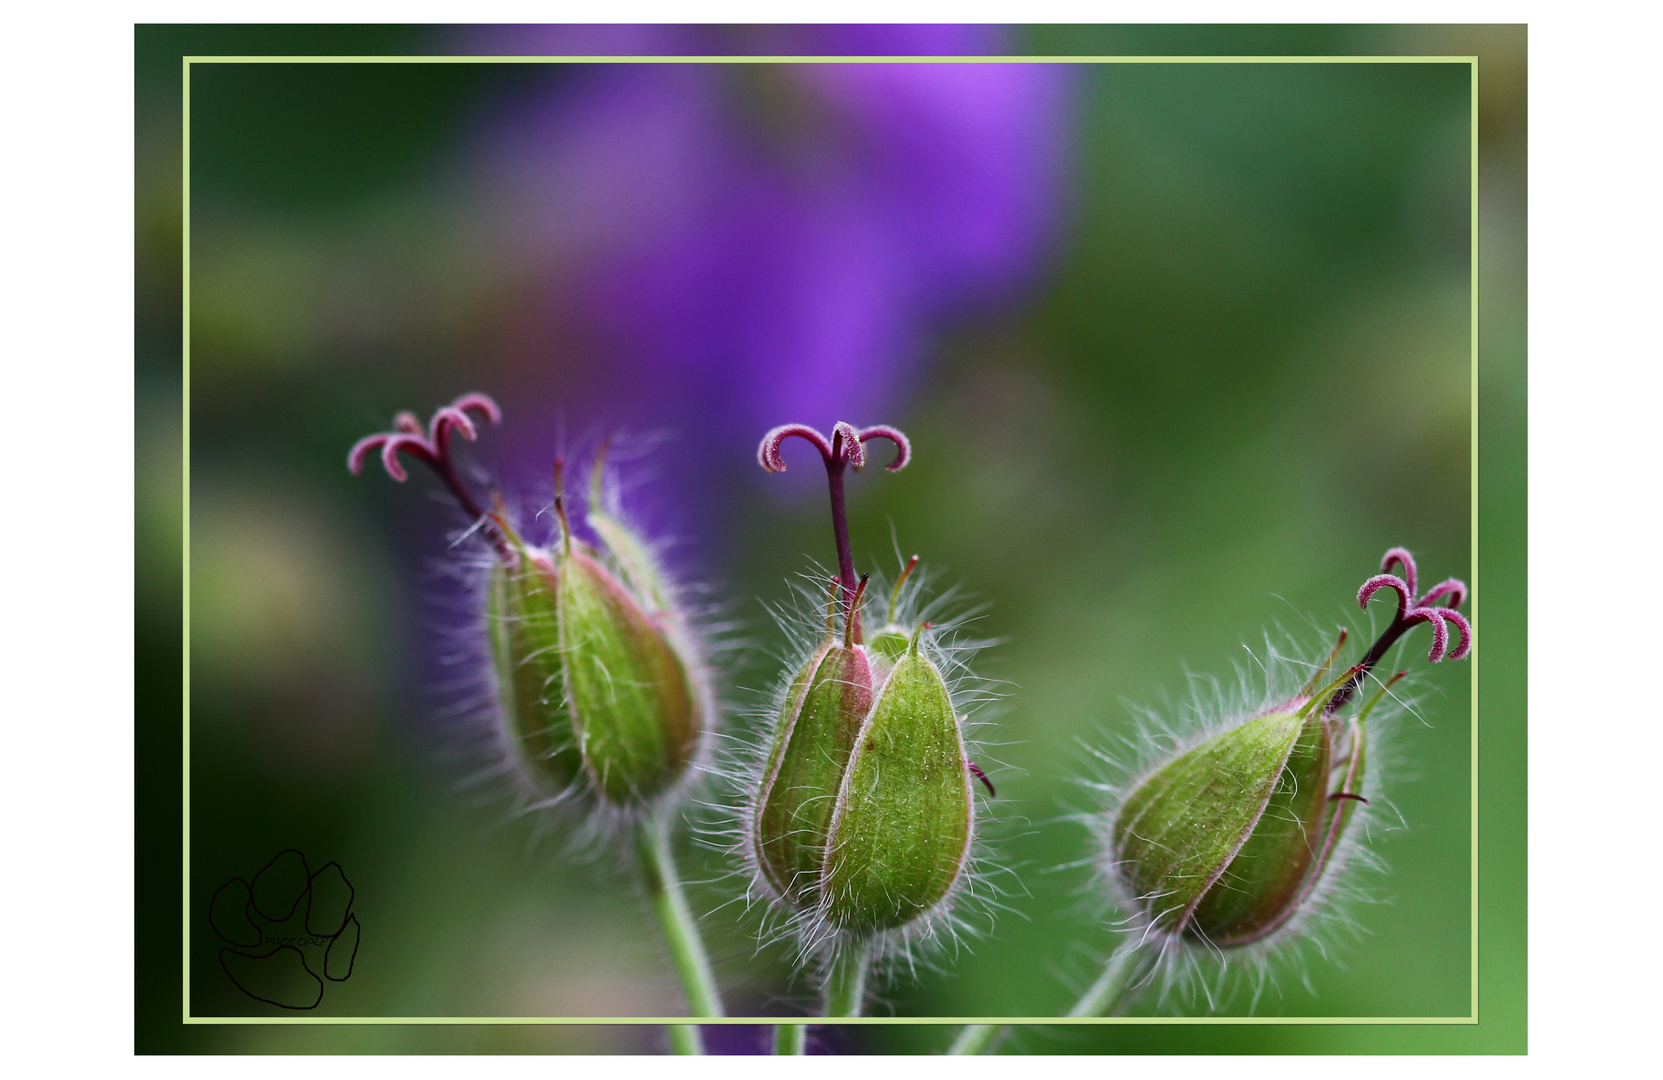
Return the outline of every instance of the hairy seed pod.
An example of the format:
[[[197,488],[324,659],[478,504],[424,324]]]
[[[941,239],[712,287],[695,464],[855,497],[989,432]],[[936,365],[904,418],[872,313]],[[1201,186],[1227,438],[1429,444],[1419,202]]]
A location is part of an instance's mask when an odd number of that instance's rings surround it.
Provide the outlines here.
[[[1468,594],[1464,584],[1451,578],[1416,599],[1415,566],[1407,551],[1395,547],[1384,556],[1383,571],[1402,563],[1404,577],[1383,573],[1365,582],[1357,597],[1362,606],[1382,587],[1399,594],[1398,613],[1357,665],[1326,685],[1321,685],[1346,642],[1343,630],[1334,651],[1296,695],[1158,763],[1133,784],[1107,820],[1108,870],[1137,918],[1157,940],[1189,942],[1209,950],[1246,946],[1269,939],[1298,919],[1320,888],[1363,798],[1367,776],[1368,716],[1405,672],[1397,672],[1349,719],[1340,713],[1389,649],[1412,627],[1427,622],[1434,629],[1429,661],[1463,658],[1471,649],[1472,627],[1456,609]],[[1451,628],[1460,638],[1450,650]]]
[[[605,550],[591,549],[566,533],[562,511],[563,540],[547,550],[525,544],[499,515],[498,523],[520,557],[517,566],[494,569],[490,590],[491,640],[498,693],[507,732],[528,775],[541,790],[555,796],[577,787],[600,802],[617,807],[637,806],[675,784],[691,761],[708,721],[710,693],[682,623],[671,607],[649,549],[617,519],[606,517]],[[621,569],[616,575],[602,560],[605,556]]]
[[[903,926],[938,904],[952,889],[967,861],[974,820],[970,765],[949,691],[940,669],[919,647],[920,628],[909,641],[909,648],[893,666],[874,656],[869,646],[827,639],[798,671],[786,693],[750,824],[756,862],[772,889],[789,904],[845,932],[862,935]]]
[[[406,481],[401,455],[421,461],[435,472],[495,554],[484,597],[493,689],[503,734],[526,785],[540,797],[633,811],[675,786],[697,754],[715,711],[710,681],[688,623],[650,545],[625,523],[602,489],[606,445],[596,454],[587,523],[601,544],[595,549],[575,538],[565,514],[561,462],[555,461],[558,538],[549,549],[529,544],[516,532],[499,497],[492,511],[485,511],[455,465],[453,437],[477,438],[476,416],[495,424],[502,418],[498,405],[487,396],[473,392],[436,411],[425,430],[414,413],[399,413],[391,430],[361,438],[348,452],[348,469],[356,476],[375,452],[394,481]]]
[[[819,889],[828,832],[835,809],[835,796],[873,698],[872,672],[865,650],[859,646],[832,644],[819,650],[796,677],[780,724],[758,805],[756,828],[758,860],[773,887],[798,905],[812,905]]]
[[[757,460],[769,473],[786,470],[780,446],[789,437],[814,444],[827,470],[837,562],[822,637],[792,674],[779,697],[760,774],[753,774],[743,828],[743,857],[759,885],[793,921],[808,951],[820,951],[837,971],[864,970],[865,957],[926,939],[949,914],[955,893],[968,876],[975,829],[972,777],[993,786],[967,756],[961,716],[942,670],[949,653],[924,635],[931,627],[912,604],[902,604],[903,587],[919,562],[915,555],[906,563],[890,594],[886,620],[869,638],[862,627],[869,577],[855,577],[844,498],[845,472],[866,464],[865,441],[883,437],[898,447],[888,470],[902,469],[912,453],[904,434],[888,426],[861,428],[839,422],[830,439],[805,425],[783,425],[764,435]],[[967,648],[954,656],[956,673],[963,674]],[[828,987],[844,980],[828,974]],[[840,1006],[859,1008],[852,998]]]
[[[559,626],[554,569],[546,557],[535,563],[528,552],[512,569],[499,563],[493,567],[487,595],[487,617],[499,709],[507,738],[524,770],[540,789],[557,792],[566,790],[583,775],[583,759],[566,701],[559,641]]]
[[[1338,813],[1327,790],[1333,726],[1311,702],[1300,710],[1275,712],[1255,718],[1184,753],[1144,780],[1124,802],[1112,831],[1118,861],[1132,894],[1147,898],[1150,921],[1156,929],[1222,945],[1245,944],[1280,926],[1312,863],[1325,813]]]
[[[821,901],[824,914],[838,927],[858,932],[874,932],[903,926],[931,908],[946,896],[964,869],[973,830],[974,809],[970,766],[947,686],[938,667],[919,651],[916,633],[909,651],[894,664],[861,731],[837,794],[827,841]]]

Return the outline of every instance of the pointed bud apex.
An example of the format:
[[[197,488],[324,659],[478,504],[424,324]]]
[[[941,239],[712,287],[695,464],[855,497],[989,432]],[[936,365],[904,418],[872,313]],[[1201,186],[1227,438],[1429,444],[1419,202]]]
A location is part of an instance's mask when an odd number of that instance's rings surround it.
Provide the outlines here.
[[[880,662],[886,667],[892,667],[909,651],[910,639],[904,629],[894,625],[888,625],[870,637],[868,644],[875,661]]]
[[[892,587],[888,605],[886,624],[869,640],[874,660],[882,664],[886,670],[894,665],[910,649],[911,635],[907,629],[897,622],[897,612],[905,586],[919,563],[919,556],[915,554],[907,561]]]
[[[652,547],[627,525],[614,505],[609,504],[604,484],[606,455],[610,447],[610,439],[602,443],[593,463],[590,496],[585,520],[617,562],[622,578],[653,613],[673,611],[674,590],[659,566],[657,556]]]

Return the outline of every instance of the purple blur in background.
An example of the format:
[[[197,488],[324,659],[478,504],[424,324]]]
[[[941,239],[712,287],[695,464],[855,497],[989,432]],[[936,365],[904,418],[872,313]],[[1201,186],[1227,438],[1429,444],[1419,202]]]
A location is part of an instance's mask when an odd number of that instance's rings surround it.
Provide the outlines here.
[[[665,519],[694,534],[701,556],[719,545],[724,491],[750,462],[760,433],[778,423],[899,422],[935,335],[962,320],[995,318],[1014,309],[1035,287],[1058,235],[1065,178],[1069,72],[1062,66],[1026,64],[646,64],[558,66],[481,123],[468,168],[499,249],[525,270],[530,298],[514,344],[526,376],[509,401],[500,459],[542,476],[563,431],[668,430],[675,440],[651,462],[662,482],[645,488],[633,509],[651,524]],[[457,33],[453,51],[476,54],[587,55],[869,54],[998,55],[1004,44],[998,28],[954,26],[722,27],[478,27]]]

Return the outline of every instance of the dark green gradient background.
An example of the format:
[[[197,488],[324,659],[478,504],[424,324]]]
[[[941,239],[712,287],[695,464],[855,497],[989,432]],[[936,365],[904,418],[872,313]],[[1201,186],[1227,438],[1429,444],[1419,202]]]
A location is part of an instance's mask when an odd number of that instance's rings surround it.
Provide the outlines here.
[[[962,327],[934,343],[922,389],[897,417],[921,452],[906,472],[855,486],[856,543],[887,548],[889,528],[992,604],[984,630],[1005,639],[986,672],[1015,684],[1002,724],[1001,811],[1026,823],[1002,832],[1025,889],[974,949],[885,993],[895,1015],[1057,1015],[1113,938],[1082,906],[1084,832],[1058,817],[1083,801],[1068,778],[1087,771],[1079,742],[1128,732],[1133,706],[1184,695],[1186,671],[1223,676],[1268,626],[1332,625],[1387,545],[1409,545],[1429,580],[1470,573],[1466,66],[1101,66],[1082,73],[1069,227],[1052,277],[1016,319]],[[394,373],[348,342],[290,356],[282,258],[328,258],[369,221],[415,221],[468,109],[529,76],[525,69],[456,66],[340,69],[274,89],[277,68],[216,71],[219,100],[197,99],[193,136],[198,286],[193,363],[193,627],[192,1006],[198,1015],[258,1015],[219,972],[203,909],[217,884],[291,846],[349,869],[366,932],[359,970],[321,1008],[332,1015],[649,1015],[676,1009],[651,923],[624,874],[527,851],[527,828],[453,793],[454,776],[415,733],[425,674],[415,669],[421,605],[389,530],[434,520],[418,497],[400,520],[339,470],[341,418],[492,385],[489,360],[458,373],[447,357],[469,354],[471,312],[426,314],[446,347]],[[1028,1029],[1006,1046],[1026,1053],[1521,1053],[1525,1047],[1525,37],[1523,27],[1153,27],[1027,28],[1014,50],[1031,54],[1480,55],[1480,234],[1480,1021],[1476,1026],[1261,1024]],[[190,54],[391,54],[428,52],[433,32],[410,27],[137,28],[138,695],[137,1049],[146,1053],[652,1052],[663,1045],[656,1029],[625,1026],[187,1026],[180,1024],[180,56]],[[1465,1016],[1469,1010],[1470,664],[1424,669],[1425,719],[1397,731],[1402,777],[1392,794],[1407,824],[1378,848],[1393,870],[1370,884],[1389,901],[1355,912],[1367,934],[1311,968],[1312,994],[1293,979],[1258,1005],[1258,1016]],[[784,578],[826,545],[820,503],[747,502],[721,574],[731,596],[779,599]],[[755,951],[743,919],[706,920],[731,1012],[800,1014],[807,997],[776,947]],[[827,1040],[852,1052],[936,1053],[954,1029],[911,1024],[840,1029]],[[253,450],[239,434],[269,409],[295,416],[282,441]],[[722,860],[688,846],[686,877],[715,879]],[[694,886],[694,908],[710,912],[731,896],[722,883]],[[755,660],[735,681],[754,686],[770,676]],[[739,612],[766,634],[754,601]]]

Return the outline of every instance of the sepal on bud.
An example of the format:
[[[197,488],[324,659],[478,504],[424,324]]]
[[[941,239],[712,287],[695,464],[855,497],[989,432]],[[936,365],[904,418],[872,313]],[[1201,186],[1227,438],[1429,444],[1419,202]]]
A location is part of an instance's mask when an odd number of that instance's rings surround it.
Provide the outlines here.
[[[493,569],[491,643],[506,728],[530,779],[547,796],[576,794],[619,809],[638,807],[675,785],[697,753],[701,735],[710,722],[710,691],[686,628],[669,602],[668,589],[647,545],[615,517],[592,510],[588,521],[603,520],[607,528],[596,530],[606,547],[596,550],[572,538],[560,495],[555,499],[562,535],[547,550],[526,544],[499,513],[493,516],[519,556],[517,567]],[[616,574],[603,561],[606,557],[621,570]]]
[[[582,777],[583,759],[566,703],[554,569],[546,559],[536,562],[528,554],[512,567],[499,563],[492,567],[487,594],[487,622],[494,668],[494,684],[505,735],[527,775],[540,791],[565,791]]]
[[[856,748],[843,775],[829,829],[820,908],[834,925],[857,934],[900,928],[931,909],[948,894],[964,870],[973,833],[974,807],[970,765],[949,690],[938,666],[918,649],[919,630],[913,637],[910,651],[895,663],[857,737]]]
[[[755,828],[757,859],[773,888],[797,906],[814,906],[820,888],[829,830],[836,809],[835,796],[873,698],[872,670],[863,647],[834,644],[816,654],[797,676],[780,724],[757,805]]]

